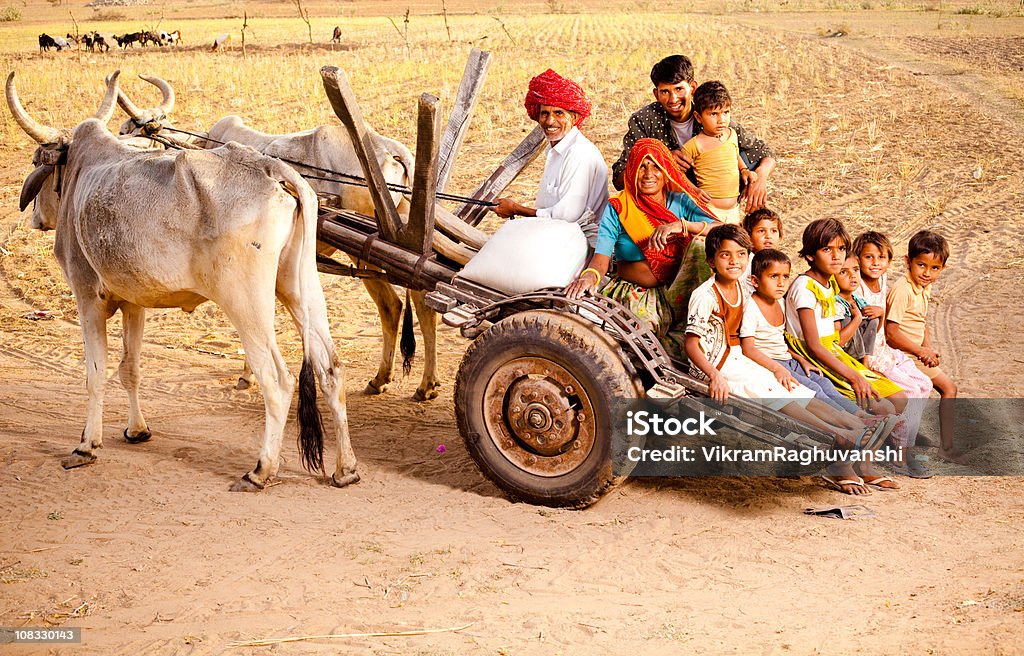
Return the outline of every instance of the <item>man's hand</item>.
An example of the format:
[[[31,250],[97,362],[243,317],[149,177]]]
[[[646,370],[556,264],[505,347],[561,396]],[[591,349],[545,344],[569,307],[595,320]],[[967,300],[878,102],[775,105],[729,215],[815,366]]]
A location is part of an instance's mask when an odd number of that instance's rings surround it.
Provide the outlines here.
[[[860,311],[865,319],[870,320],[884,316],[884,309],[879,306],[867,306]]]
[[[501,198],[497,199],[497,206],[490,209],[500,217],[508,219],[518,213],[519,204],[507,198]]]
[[[681,232],[684,228],[684,224],[678,221],[657,226],[649,239],[649,243],[654,250],[661,250],[665,248],[671,235]]]
[[[745,214],[755,211],[764,207],[766,201],[767,191],[767,176],[756,175],[756,172],[751,172],[751,179],[745,188],[740,200],[744,205]]]
[[[674,156],[676,163],[683,172],[685,173],[691,169],[693,165],[692,159],[681,150],[672,151],[672,155]]]

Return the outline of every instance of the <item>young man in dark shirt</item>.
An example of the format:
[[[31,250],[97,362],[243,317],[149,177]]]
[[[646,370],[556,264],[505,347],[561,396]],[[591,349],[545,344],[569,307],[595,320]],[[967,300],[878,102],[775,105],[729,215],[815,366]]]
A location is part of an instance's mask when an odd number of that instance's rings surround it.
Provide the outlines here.
[[[692,116],[692,95],[697,86],[694,77],[692,61],[681,55],[672,55],[656,63],[651,72],[655,102],[640,109],[629,118],[627,134],[623,137],[623,152],[612,168],[613,185],[617,189],[623,189],[622,178],[629,152],[640,138],[655,138],[666,144],[683,171],[689,171],[692,163],[679,147],[701,130]],[[766,144],[748,131],[734,123],[729,126],[736,131],[741,155],[751,170],[756,170],[756,179],[743,190],[742,202],[747,213],[764,207],[768,180],[776,165],[773,154]]]

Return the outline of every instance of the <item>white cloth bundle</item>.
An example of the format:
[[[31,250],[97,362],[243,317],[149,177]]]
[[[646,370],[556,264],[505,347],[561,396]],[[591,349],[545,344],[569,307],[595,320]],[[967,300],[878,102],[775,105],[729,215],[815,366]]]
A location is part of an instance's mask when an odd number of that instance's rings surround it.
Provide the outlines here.
[[[488,239],[481,249],[460,272],[458,276],[509,294],[519,294],[549,287],[563,288],[575,279],[584,266],[588,253],[588,242],[578,224],[555,219],[533,218],[521,218],[508,221]]]

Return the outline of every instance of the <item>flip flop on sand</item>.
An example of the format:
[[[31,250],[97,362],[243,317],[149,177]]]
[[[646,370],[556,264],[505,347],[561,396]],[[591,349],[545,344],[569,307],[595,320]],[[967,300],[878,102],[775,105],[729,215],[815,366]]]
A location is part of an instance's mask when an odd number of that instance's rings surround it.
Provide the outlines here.
[[[827,487],[845,494],[856,496],[863,496],[871,493],[870,489],[866,486],[863,480],[857,476],[850,478],[843,478],[827,475],[823,475],[819,478],[825,483]],[[859,488],[863,491],[856,492],[846,488]]]
[[[896,491],[902,488],[893,478],[886,476],[876,476],[874,477],[863,477],[864,484],[872,488],[884,491]]]

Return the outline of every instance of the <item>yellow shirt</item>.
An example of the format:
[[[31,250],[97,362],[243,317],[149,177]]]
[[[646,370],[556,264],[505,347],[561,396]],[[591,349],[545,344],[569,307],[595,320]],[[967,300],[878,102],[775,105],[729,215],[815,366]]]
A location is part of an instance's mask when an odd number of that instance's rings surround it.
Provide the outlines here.
[[[730,128],[730,134],[727,140],[710,150],[702,152],[698,148],[696,135],[680,147],[683,152],[691,158],[698,186],[713,198],[736,198],[739,193],[740,178],[738,165],[739,151],[736,131]]]
[[[924,341],[928,303],[930,298],[930,289],[916,284],[907,275],[894,284],[887,294],[885,320],[897,323],[906,336],[917,345],[922,345]]]

